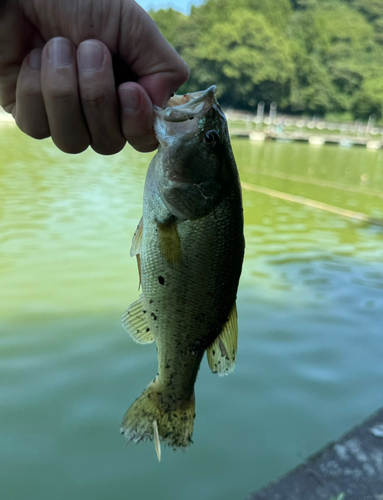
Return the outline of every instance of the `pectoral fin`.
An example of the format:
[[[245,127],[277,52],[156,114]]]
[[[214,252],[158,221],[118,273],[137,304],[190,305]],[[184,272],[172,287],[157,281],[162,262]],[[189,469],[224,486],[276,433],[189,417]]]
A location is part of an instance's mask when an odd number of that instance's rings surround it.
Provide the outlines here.
[[[216,373],[220,376],[228,375],[230,373],[234,370],[236,359],[238,333],[236,304],[234,304],[231,311],[228,319],[225,324],[221,333],[207,349],[207,357],[209,365],[213,373]]]
[[[142,242],[143,228],[143,217],[141,217],[141,218],[138,225],[136,230],[133,236],[131,249],[130,251],[130,255],[132,258],[135,254],[137,260],[137,264],[139,276],[139,285],[138,290],[140,287],[142,282],[141,269],[141,259],[140,255]]]
[[[142,295],[138,300],[133,303],[122,316],[122,325],[137,343],[143,344],[150,343],[154,341],[153,333],[148,323],[148,312],[145,307],[142,301]]]
[[[181,258],[181,246],[174,215],[164,222],[164,223],[157,221],[158,232],[159,236],[160,249],[161,253],[168,263],[174,266]]]
[[[132,257],[136,255],[140,254],[142,241],[143,229],[143,217],[141,217],[141,218],[132,239],[132,244],[130,252],[130,256]]]

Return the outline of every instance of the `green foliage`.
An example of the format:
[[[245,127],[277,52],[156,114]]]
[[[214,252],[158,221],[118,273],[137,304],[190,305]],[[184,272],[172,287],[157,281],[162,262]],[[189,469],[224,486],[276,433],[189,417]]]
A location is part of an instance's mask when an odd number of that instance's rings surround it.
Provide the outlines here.
[[[293,74],[293,65],[287,47],[276,31],[269,25],[262,14],[249,12],[243,9],[234,11],[229,20],[223,20],[214,24],[209,31],[202,34],[197,44],[185,54],[189,55],[187,59],[193,62],[192,77],[192,84],[206,86],[212,81],[216,81],[221,93],[221,98],[231,105],[239,107],[246,105],[255,106],[260,99],[269,102],[280,99],[283,95]]]
[[[191,92],[217,83],[221,103],[239,108],[254,110],[261,99],[267,104],[277,100],[280,110],[296,113],[312,113],[324,115],[330,113],[352,113],[355,118],[366,119],[372,113],[380,120],[383,110],[383,0],[207,0],[200,7],[193,7],[189,16],[185,16],[171,9],[150,13],[164,35],[189,64],[192,77],[182,90]]]

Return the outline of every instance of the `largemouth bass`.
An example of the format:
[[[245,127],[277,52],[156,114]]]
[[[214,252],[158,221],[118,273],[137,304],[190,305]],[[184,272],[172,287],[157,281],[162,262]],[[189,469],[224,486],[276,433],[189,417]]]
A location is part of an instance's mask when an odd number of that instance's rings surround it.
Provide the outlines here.
[[[194,385],[205,350],[211,370],[219,375],[226,375],[234,369],[237,346],[237,328],[236,297],[244,253],[243,214],[239,177],[231,146],[225,117],[215,97],[215,86],[208,90],[171,98],[166,109],[155,108],[155,132],[160,146],[148,169],[144,193],[143,215],[133,239],[131,255],[136,255],[143,294],[123,315],[123,325],[138,343],[157,342],[158,372],[154,380],[128,410],[123,419],[121,431],[129,441],[160,440],[174,448],[187,447],[191,442],[195,412]]]

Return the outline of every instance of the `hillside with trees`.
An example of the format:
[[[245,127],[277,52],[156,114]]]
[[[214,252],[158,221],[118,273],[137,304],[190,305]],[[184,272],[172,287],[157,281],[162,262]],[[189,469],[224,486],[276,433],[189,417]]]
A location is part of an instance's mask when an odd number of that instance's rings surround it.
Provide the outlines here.
[[[192,8],[190,15],[186,16],[171,9],[149,12],[164,35],[190,66],[191,76],[182,91],[196,91],[216,83],[218,87],[220,101],[227,106],[254,111],[259,101],[265,101],[266,107],[275,100],[280,111],[295,114],[339,115],[345,118],[366,119],[373,113],[378,120],[382,119],[383,105],[383,0],[207,0],[202,6]]]

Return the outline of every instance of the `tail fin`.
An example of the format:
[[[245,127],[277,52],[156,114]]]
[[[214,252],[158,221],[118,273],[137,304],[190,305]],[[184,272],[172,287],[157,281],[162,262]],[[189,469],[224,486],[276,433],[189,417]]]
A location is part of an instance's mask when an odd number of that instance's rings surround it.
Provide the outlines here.
[[[192,437],[195,412],[195,403],[194,394],[189,401],[178,402],[163,393],[160,385],[155,379],[143,392],[128,410],[125,415],[121,427],[121,432],[126,438],[128,442],[132,441],[137,442],[154,439],[154,427],[158,427],[158,433],[160,438],[164,443],[173,448],[187,448],[192,442]]]

